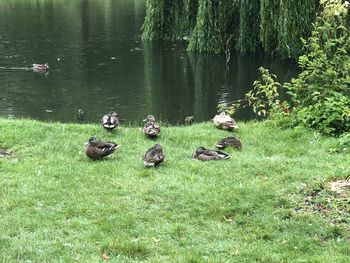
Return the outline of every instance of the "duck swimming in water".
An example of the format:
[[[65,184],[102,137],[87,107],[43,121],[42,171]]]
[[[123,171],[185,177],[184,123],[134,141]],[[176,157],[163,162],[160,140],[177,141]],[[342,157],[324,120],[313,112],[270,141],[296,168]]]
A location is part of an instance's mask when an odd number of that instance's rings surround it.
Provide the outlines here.
[[[33,64],[33,68],[32,66],[33,71],[40,72],[47,72],[49,70],[49,66],[46,62],[45,64]]]

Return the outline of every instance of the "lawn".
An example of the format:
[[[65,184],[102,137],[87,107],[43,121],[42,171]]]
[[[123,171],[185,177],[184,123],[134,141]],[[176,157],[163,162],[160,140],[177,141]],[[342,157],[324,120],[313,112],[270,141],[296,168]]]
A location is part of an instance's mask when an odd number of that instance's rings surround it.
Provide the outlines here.
[[[11,152],[10,156],[0,158],[0,262],[240,262],[350,262],[350,204],[349,195],[341,195],[331,192],[329,184],[333,181],[346,179],[350,173],[349,154],[331,151],[337,144],[336,139],[324,137],[302,128],[281,129],[272,121],[239,123],[240,128],[236,135],[241,139],[243,147],[241,151],[228,149],[231,159],[220,161],[203,162],[190,159],[193,152],[198,146],[213,147],[218,140],[232,133],[216,129],[212,123],[201,123],[190,126],[162,126],[160,137],[154,140],[147,139],[142,132],[142,128],[122,125],[113,133],[106,132],[98,125],[88,124],[84,125],[40,122],[31,120],[14,120],[0,119],[0,148]],[[84,154],[84,143],[93,135],[104,140],[117,142],[121,146],[115,153],[101,161],[91,161]],[[166,161],[156,168],[143,168],[142,154],[155,143],[162,144]]]

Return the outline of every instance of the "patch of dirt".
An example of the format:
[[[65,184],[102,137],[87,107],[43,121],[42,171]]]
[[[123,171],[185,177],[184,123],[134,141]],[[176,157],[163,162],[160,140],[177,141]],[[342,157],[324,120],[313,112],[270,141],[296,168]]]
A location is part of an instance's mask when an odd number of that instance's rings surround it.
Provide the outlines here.
[[[350,181],[334,181],[336,182],[331,182],[331,191],[343,198],[349,198],[350,196]]]
[[[302,208],[296,209],[309,213],[316,213],[324,217],[329,218],[332,223],[336,225],[341,225],[345,226],[350,231],[350,200],[349,196],[350,188],[350,182],[346,180],[336,181],[331,182],[327,183],[320,183],[315,187],[306,186],[306,188],[303,192],[304,196],[304,204]]]

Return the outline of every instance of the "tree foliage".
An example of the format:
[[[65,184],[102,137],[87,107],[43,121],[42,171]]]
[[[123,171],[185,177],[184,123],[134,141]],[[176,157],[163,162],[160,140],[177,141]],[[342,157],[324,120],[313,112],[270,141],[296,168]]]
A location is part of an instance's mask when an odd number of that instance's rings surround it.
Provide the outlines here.
[[[291,83],[285,85],[292,97],[295,109],[295,113],[298,120],[306,125],[316,129],[325,134],[338,135],[350,130],[350,52],[350,34],[347,25],[347,19],[349,6],[349,2],[337,0],[320,0],[325,7],[321,15],[317,18],[310,38],[303,43],[306,51],[305,55],[299,57],[299,64],[303,71],[297,78],[293,79]]]
[[[188,50],[207,52],[224,52],[227,47],[227,41],[233,39],[237,50],[243,53],[252,53],[262,48],[273,55],[277,54],[290,57],[300,55],[302,47],[301,37],[306,37],[310,33],[311,25],[315,18],[319,4],[317,0],[259,0],[255,1],[247,0],[147,0],[147,11],[142,37],[146,40],[173,40],[184,37],[189,40]]]
[[[348,28],[348,11],[350,5],[348,1],[334,0],[320,0],[324,8],[316,20],[310,37],[302,42],[306,54],[299,57],[299,62],[302,72],[289,83],[282,85],[277,81],[276,76],[270,74],[268,70],[261,68],[262,81],[255,81],[252,90],[247,95],[247,101],[233,102],[226,109],[233,112],[238,108],[248,105],[253,107],[253,111],[262,116],[279,117],[288,117],[289,125],[300,124],[313,128],[324,134],[337,136],[350,131],[350,32]],[[289,101],[281,102],[281,90],[287,92],[291,97]]]

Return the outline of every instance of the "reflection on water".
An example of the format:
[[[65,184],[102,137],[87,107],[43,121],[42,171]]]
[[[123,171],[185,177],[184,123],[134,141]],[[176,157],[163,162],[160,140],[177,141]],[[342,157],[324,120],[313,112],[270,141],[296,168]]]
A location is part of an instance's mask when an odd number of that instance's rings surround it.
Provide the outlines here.
[[[27,117],[43,120],[69,122],[74,121],[79,109],[84,110],[87,121],[98,122],[103,114],[111,110],[117,111],[122,121],[140,121],[148,114],[152,114],[161,119],[176,123],[183,120],[187,115],[194,115],[196,120],[207,120],[213,117],[218,103],[243,98],[254,80],[258,78],[258,68],[262,65],[271,69],[281,81],[286,81],[296,74],[297,68],[292,62],[266,59],[262,56],[246,57],[233,56],[228,71],[225,65],[225,57],[215,55],[202,55],[186,52],[183,43],[143,43],[140,39],[140,30],[145,14],[145,0],[78,0],[14,1],[0,0],[0,116]],[[33,63],[49,63],[50,67],[49,75],[34,72],[30,69]],[[237,119],[248,119],[252,117],[247,109],[237,114]]]

